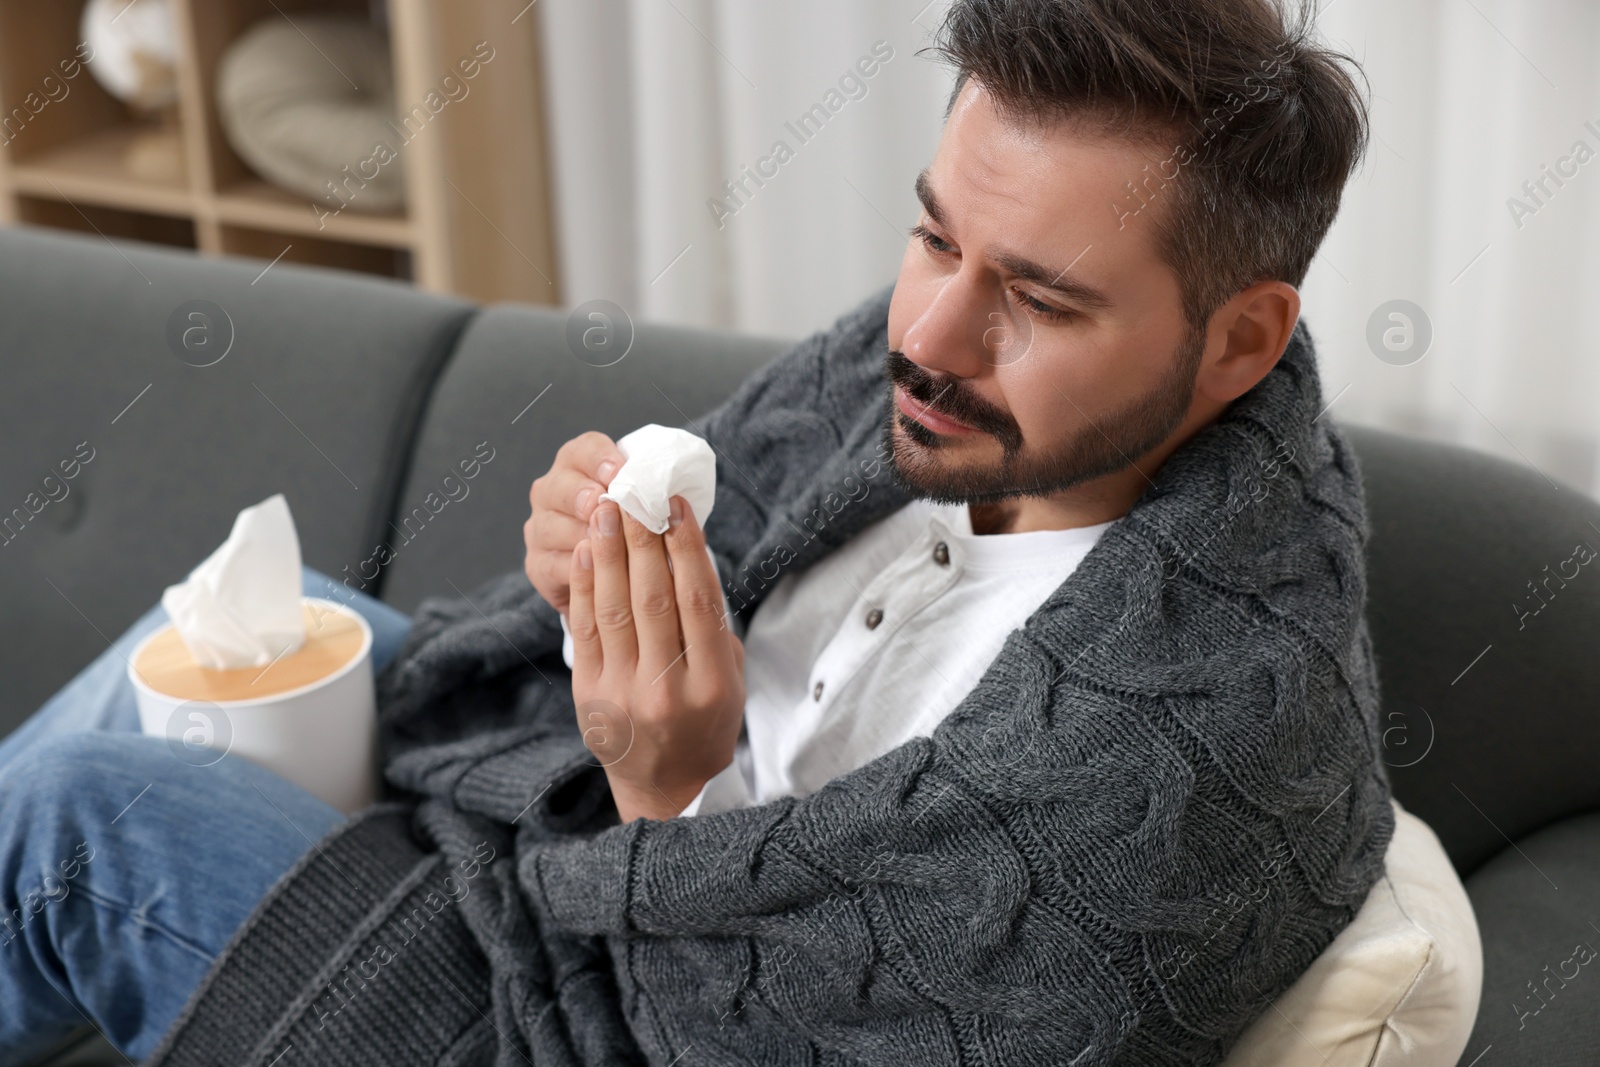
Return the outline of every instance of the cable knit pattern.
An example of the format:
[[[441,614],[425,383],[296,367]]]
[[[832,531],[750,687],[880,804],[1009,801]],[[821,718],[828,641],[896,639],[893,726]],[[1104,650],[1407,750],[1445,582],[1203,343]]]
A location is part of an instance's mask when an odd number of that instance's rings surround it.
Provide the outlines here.
[[[1326,419],[1310,339],[1302,323],[1275,369],[1172,457],[1132,509],[1007,641],[981,681],[928,738],[916,738],[806,796],[688,819],[618,823],[604,778],[577,733],[557,614],[514,572],[456,599],[430,599],[378,687],[387,801],[335,831],[276,885],[230,944],[150,1062],[167,1066],[280,1063],[557,1065],[1212,1064],[1351,920],[1380,872],[1394,823],[1378,747],[1377,682],[1364,614],[1366,517],[1355,455]],[[881,378],[889,289],[743,383],[726,403],[691,426],[717,449],[719,498],[706,530],[741,630],[779,574],[805,567],[908,500],[878,449],[889,401]],[[417,937],[399,944],[394,920],[486,848],[496,853]],[[394,953],[334,1017],[325,1015],[328,979],[357,971],[381,943]]]

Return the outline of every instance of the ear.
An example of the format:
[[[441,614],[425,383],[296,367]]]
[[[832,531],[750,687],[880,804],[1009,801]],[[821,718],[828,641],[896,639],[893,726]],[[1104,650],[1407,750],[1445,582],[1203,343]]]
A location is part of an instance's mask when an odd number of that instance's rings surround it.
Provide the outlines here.
[[[1207,356],[1197,377],[1196,392],[1217,404],[1226,405],[1250,389],[1271,370],[1283,353],[1298,319],[1300,304],[1299,292],[1286,282],[1271,280],[1256,283],[1239,292],[1215,311],[1208,326]]]

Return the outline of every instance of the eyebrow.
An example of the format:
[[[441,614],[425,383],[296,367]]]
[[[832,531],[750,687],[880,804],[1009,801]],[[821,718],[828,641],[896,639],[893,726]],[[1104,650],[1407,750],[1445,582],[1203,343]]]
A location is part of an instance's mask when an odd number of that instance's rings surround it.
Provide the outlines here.
[[[1078,279],[1067,276],[1067,268],[1056,270],[1014,253],[990,250],[989,257],[1008,272],[1061,295],[1086,309],[1099,310],[1112,306],[1112,300],[1102,291]],[[949,228],[945,214],[932,189],[926,168],[915,179],[915,192],[928,216],[942,228]]]

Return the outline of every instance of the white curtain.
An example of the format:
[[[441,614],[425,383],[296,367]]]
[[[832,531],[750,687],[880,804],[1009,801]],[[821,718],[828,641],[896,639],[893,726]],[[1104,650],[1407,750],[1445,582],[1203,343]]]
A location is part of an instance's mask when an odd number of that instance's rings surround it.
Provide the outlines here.
[[[605,0],[541,0],[559,239],[567,303],[609,298],[639,318],[797,337],[816,329],[894,279],[917,208],[911,182],[935,151],[952,77],[943,66],[914,53],[925,46],[947,0]]]
[[[1329,42],[1361,60],[1371,85],[1374,140],[1304,289],[1304,318],[1316,339],[1333,416],[1482,447],[1589,493],[1600,493],[1600,118],[1600,3],[1571,0],[1323,0],[1319,24]],[[946,0],[541,0],[562,263],[568,303],[608,297],[639,318],[797,337],[820,327],[894,276],[917,210],[910,184],[936,147],[951,76],[943,66],[918,54],[946,7]],[[1398,344],[1423,323],[1389,318],[1383,307],[1396,299],[1421,307],[1433,337],[1425,355],[1370,346],[1371,319]],[[868,77],[840,84],[876,47],[893,51]],[[819,130],[795,124],[817,104],[827,109]],[[722,183],[743,181],[743,191],[730,200]],[[774,161],[778,140],[792,155]]]
[[[1473,445],[1531,466],[1556,483],[1600,494],[1600,243],[1600,80],[1594,58],[1600,43],[1600,5],[1582,0],[1335,0],[1319,18],[1328,41],[1361,60],[1371,83],[1373,138],[1365,166],[1348,188],[1341,213],[1303,290],[1305,319],[1318,342],[1323,378],[1335,417]],[[1368,321],[1375,309],[1396,298],[1421,306],[1432,324],[1432,346],[1416,363],[1378,359],[1367,342]],[[1570,174],[1533,187],[1542,207],[1522,187],[1544,177],[1546,164]],[[1513,197],[1534,211],[1515,209]]]

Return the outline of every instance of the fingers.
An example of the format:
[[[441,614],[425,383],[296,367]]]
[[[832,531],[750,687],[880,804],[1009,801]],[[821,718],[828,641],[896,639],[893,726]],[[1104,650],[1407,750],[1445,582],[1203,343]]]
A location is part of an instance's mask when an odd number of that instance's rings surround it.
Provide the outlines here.
[[[603,648],[595,621],[594,594],[595,583],[591,542],[583,540],[575,547],[571,557],[570,581],[571,587],[568,615],[568,624],[573,640],[573,670],[575,676],[591,682],[599,677],[604,665]]]
[[[562,565],[567,562],[566,558],[577,543],[589,535],[588,522],[554,512],[541,512],[532,516],[525,525],[525,541],[530,553],[547,552],[560,553]]]
[[[730,634],[723,615],[723,602],[719,580],[706,548],[703,533],[689,507],[680,496],[672,499],[673,515],[682,517],[676,526],[670,526],[664,538],[673,569],[675,594],[690,673],[706,670],[722,675],[735,663],[735,654],[729,640]]]
[[[556,512],[545,512],[539,516],[534,529],[534,545],[548,549],[559,549],[563,552],[570,552],[578,546],[578,542],[589,535],[589,517],[582,518],[581,522],[576,518]]]
[[[624,457],[613,441],[606,434],[590,431],[566,442],[558,451],[552,471],[562,468],[568,468],[607,486],[611,477],[624,461]]]
[[[567,442],[561,448],[551,469],[530,484],[530,514],[523,527],[526,552],[524,570],[536,590],[559,611],[566,611],[569,601],[568,579],[576,544],[589,534],[588,522],[601,495],[626,458],[607,435],[591,431]]]
[[[628,556],[628,575],[638,648],[640,669],[653,679],[680,659],[683,651],[674,586],[674,579],[668,568],[667,555],[662,538],[624,512],[622,516],[623,534]],[[607,507],[617,506],[608,502]]]
[[[523,525],[525,552],[524,570],[533,586],[559,611],[566,611],[568,584],[573,549],[587,534],[587,526],[570,517],[537,508]]]
[[[602,482],[588,473],[571,467],[556,467],[541,478],[534,509],[536,513],[561,515],[586,523],[610,479],[610,475]]]
[[[574,557],[571,550],[564,552],[552,550],[538,552],[529,556],[525,562],[525,571],[535,589],[559,612],[566,613],[570,599],[569,578]]]
[[[543,505],[542,500],[533,510],[523,527],[526,550],[524,569],[535,589],[559,611],[565,611],[568,603],[568,584],[574,547],[589,534],[586,522]]]
[[[630,585],[628,552],[622,529],[620,508],[613,502],[603,502],[595,511],[591,519],[589,540],[593,555],[594,576],[593,609],[595,623],[606,661],[616,664],[635,664],[639,658]]]

